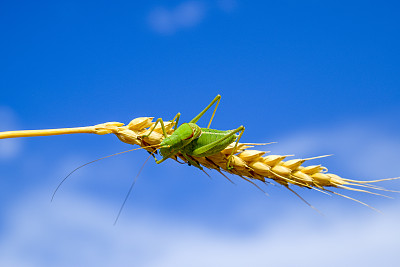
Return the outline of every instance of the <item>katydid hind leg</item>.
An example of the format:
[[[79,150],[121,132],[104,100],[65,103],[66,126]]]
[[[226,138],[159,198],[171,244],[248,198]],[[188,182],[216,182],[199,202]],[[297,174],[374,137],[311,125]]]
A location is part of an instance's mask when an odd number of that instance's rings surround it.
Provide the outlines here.
[[[220,101],[221,97],[220,95],[217,95],[209,105],[202,111],[189,122],[192,123],[197,123],[198,120],[203,116],[206,111],[212,107],[215,102],[217,102],[213,113],[210,120],[207,128],[209,128],[213,119],[213,118],[215,114]]]
[[[240,132],[241,132],[237,138],[235,142],[235,145],[229,157],[228,158],[227,164],[226,166],[228,170],[232,169],[233,167],[230,166],[230,163],[233,156],[236,152],[237,146],[244,132],[245,128],[244,126],[240,126],[240,127],[235,130],[235,131]]]
[[[192,154],[193,155],[195,156],[203,154],[209,151],[215,147],[217,145],[241,131],[244,131],[244,127],[242,126],[240,126],[240,127],[234,130],[227,134],[223,137],[217,140],[199,148],[195,149]],[[238,141],[239,140],[235,141],[238,142]],[[236,145],[235,148],[236,150]]]

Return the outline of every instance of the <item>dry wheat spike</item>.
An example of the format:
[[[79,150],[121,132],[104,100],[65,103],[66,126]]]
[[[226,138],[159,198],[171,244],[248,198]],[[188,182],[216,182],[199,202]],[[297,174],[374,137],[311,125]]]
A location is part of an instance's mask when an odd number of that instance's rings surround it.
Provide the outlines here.
[[[251,143],[239,143],[230,163],[231,169],[226,169],[228,157],[231,153],[234,146],[232,144],[220,152],[208,157],[196,157],[190,156],[191,159],[207,169],[214,169],[229,179],[224,172],[236,175],[251,183],[261,189],[254,181],[269,182],[265,179],[270,179],[284,186],[298,196],[305,202],[312,207],[288,186],[293,185],[316,190],[324,193],[329,192],[358,202],[375,210],[376,209],[358,200],[342,194],[333,191],[327,188],[333,187],[383,196],[387,196],[368,190],[374,190],[396,192],[374,185],[377,182],[399,179],[399,177],[368,181],[350,180],[328,172],[327,168],[320,165],[302,166],[303,163],[309,160],[327,156],[310,158],[285,160],[289,155],[269,155],[265,156],[268,152],[264,151],[248,149],[261,144]],[[148,137],[142,137],[150,132],[148,130],[154,126],[153,117],[139,117],[131,121],[128,125],[118,122],[109,122],[93,126],[83,127],[40,130],[31,130],[0,132],[0,139],[21,137],[42,136],[81,133],[91,133],[101,135],[113,133],[123,142],[133,145],[138,145],[142,148],[152,153],[156,153],[164,137],[159,124]],[[168,135],[172,134],[175,121],[170,121],[165,123],[165,128]],[[173,159],[177,161],[182,161],[188,163],[187,159],[178,153]]]

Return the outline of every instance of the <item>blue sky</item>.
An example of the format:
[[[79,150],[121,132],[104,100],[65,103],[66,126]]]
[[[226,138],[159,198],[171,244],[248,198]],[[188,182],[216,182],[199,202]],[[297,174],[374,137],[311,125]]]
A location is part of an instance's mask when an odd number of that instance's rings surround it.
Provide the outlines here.
[[[31,129],[84,126],[110,121],[128,122],[138,116],[153,116],[168,119],[181,112],[183,121],[188,121],[207,105],[219,92],[223,97],[212,126],[218,129],[232,129],[242,125],[246,126],[243,142],[279,142],[264,148],[274,154],[294,154],[299,157],[335,154],[310,164],[324,164],[331,172],[347,178],[374,179],[400,176],[399,158],[400,72],[400,31],[399,4],[395,1],[187,1],[133,1],[80,1],[16,1],[0,3],[0,89],[0,130]],[[73,265],[120,266],[245,266],[294,266],[380,265],[395,266],[398,246],[399,200],[354,193],[348,194],[384,211],[381,215],[351,201],[302,189],[296,190],[326,215],[321,216],[280,186],[267,186],[268,198],[250,185],[235,177],[236,187],[215,172],[210,179],[196,169],[168,161],[161,165],[150,162],[146,165],[117,226],[111,225],[129,185],[147,156],[143,150],[105,160],[82,169],[68,180],[58,193],[54,202],[49,202],[52,192],[62,178],[77,166],[97,158],[132,148],[112,136],[73,135],[0,141],[0,266],[69,266]],[[382,185],[400,190],[400,182],[392,181]],[[207,125],[207,117],[198,124]]]

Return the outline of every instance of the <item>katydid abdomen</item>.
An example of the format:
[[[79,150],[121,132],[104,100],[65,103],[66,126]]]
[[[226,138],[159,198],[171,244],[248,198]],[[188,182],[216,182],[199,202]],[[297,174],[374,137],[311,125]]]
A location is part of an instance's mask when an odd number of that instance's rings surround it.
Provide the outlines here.
[[[204,152],[197,152],[199,148],[203,147],[209,144],[221,139],[233,131],[231,130],[224,131],[220,130],[210,129],[205,128],[201,128],[201,135],[185,146],[180,150],[189,155],[199,157],[205,157],[213,155],[221,151],[234,142],[237,137],[236,135],[232,135],[228,138],[220,142],[213,147],[208,150]]]

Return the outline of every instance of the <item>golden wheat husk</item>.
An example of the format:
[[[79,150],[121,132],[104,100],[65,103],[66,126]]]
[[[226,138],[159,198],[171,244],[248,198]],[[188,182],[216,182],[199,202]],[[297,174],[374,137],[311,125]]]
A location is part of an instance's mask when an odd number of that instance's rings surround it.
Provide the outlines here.
[[[220,152],[208,157],[192,157],[192,159],[198,162],[203,167],[216,170],[222,174],[227,178],[223,173],[224,172],[239,176],[257,186],[252,180],[257,180],[266,183],[270,179],[286,187],[293,192],[288,186],[291,185],[313,189],[323,192],[330,192],[356,201],[367,206],[368,205],[360,201],[333,191],[329,190],[328,187],[338,188],[355,191],[364,192],[377,195],[382,195],[368,190],[369,189],[396,192],[373,185],[376,182],[392,180],[397,178],[393,178],[368,181],[363,181],[346,179],[332,173],[328,173],[328,169],[320,165],[303,166],[304,162],[314,159],[328,156],[329,155],[310,158],[285,160],[289,155],[266,155],[270,151],[264,151],[249,149],[259,144],[249,143],[239,143],[236,150],[233,155],[229,165],[233,168],[227,168],[228,158],[231,154],[234,144],[232,144]],[[154,124],[153,117],[140,117],[133,120],[127,125],[117,122],[110,122],[99,124],[94,126],[71,128],[19,131],[0,132],[0,139],[21,137],[40,136],[80,133],[91,133],[100,135],[113,133],[123,142],[133,145],[138,145],[151,152],[155,152],[163,139],[162,129],[160,125],[152,132],[150,136],[142,138],[143,135],[147,135]],[[173,127],[175,122],[165,122],[165,128],[168,135],[173,133]],[[179,154],[173,159],[178,161],[178,157],[181,161],[188,163],[186,158]],[[366,189],[354,188],[354,186],[362,187]]]

